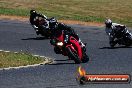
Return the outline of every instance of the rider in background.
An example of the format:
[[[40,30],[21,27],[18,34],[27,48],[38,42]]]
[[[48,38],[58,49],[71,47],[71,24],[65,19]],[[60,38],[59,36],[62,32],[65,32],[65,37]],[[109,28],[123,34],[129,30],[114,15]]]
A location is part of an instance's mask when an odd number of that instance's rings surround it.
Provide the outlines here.
[[[32,26],[35,30],[38,36],[39,32],[38,34],[39,31],[38,30],[39,26],[40,25],[35,22],[41,18],[43,19],[47,19],[47,17],[45,15],[37,13],[35,10],[30,10],[30,19],[29,19]]]
[[[118,42],[113,40],[117,37],[115,36],[114,36],[116,31],[120,30],[124,30],[128,32],[128,31],[125,25],[120,24],[116,23],[113,23],[111,19],[107,19],[105,22],[105,26],[106,26],[105,30],[107,34],[109,37],[110,44],[112,42],[116,44]]]

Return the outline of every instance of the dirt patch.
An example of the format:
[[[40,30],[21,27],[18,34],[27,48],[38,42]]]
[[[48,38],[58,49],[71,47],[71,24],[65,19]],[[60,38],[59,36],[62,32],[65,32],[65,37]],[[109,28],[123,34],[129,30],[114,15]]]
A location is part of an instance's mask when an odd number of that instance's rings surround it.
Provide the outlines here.
[[[16,16],[12,16],[4,15],[0,15],[0,19],[1,19],[14,20],[24,21],[28,21],[30,19],[28,17]]]
[[[104,26],[104,24],[103,23],[91,22],[85,22],[72,20],[60,20],[58,21],[66,24],[75,24],[79,25],[92,26]],[[29,18],[28,17],[20,16],[14,16],[4,15],[0,15],[0,19],[5,19],[12,20],[25,21],[29,21]]]
[[[72,20],[60,20],[58,21],[66,24],[75,24],[88,26],[104,26],[104,24],[103,23],[91,22],[85,22]]]

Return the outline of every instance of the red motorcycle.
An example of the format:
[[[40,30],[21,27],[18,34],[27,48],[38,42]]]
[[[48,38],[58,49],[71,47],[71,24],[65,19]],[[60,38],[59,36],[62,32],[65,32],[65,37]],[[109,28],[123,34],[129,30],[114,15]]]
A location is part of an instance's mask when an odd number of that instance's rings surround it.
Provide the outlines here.
[[[67,56],[70,58],[68,59],[74,60],[76,64],[85,63],[89,61],[89,58],[86,53],[82,48],[80,45],[78,40],[72,36],[66,36],[64,32],[65,31],[62,31],[59,36],[55,37],[52,39],[51,39],[50,43],[54,46],[54,50],[56,54],[61,54],[65,56]],[[67,42],[65,41],[64,40],[64,36],[67,40]]]

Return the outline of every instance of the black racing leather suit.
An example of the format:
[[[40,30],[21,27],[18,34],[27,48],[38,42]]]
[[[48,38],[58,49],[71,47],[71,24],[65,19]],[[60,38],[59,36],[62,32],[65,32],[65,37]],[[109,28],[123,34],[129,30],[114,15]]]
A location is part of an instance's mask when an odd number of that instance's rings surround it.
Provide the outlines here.
[[[36,22],[37,16],[39,18],[40,17],[45,18],[44,15],[36,13],[37,14],[31,14],[30,16],[30,20],[29,18],[31,25],[36,25],[37,27],[35,20]]]
[[[53,29],[53,36],[57,36],[61,35],[60,32],[61,34],[63,30],[65,34],[65,35],[72,36],[76,38],[78,41],[79,39],[79,38],[77,34],[75,33],[74,29],[73,29],[70,27],[62,23],[57,23],[57,27],[56,27],[54,31]],[[65,36],[65,38],[66,38],[66,37]]]

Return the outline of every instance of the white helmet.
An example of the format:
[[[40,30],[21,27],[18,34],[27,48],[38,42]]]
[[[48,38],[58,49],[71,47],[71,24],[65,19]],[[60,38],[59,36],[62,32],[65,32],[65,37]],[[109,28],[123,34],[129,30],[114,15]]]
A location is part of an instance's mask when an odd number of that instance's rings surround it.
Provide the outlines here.
[[[106,27],[110,28],[112,24],[112,23],[111,19],[108,19],[105,21]]]

